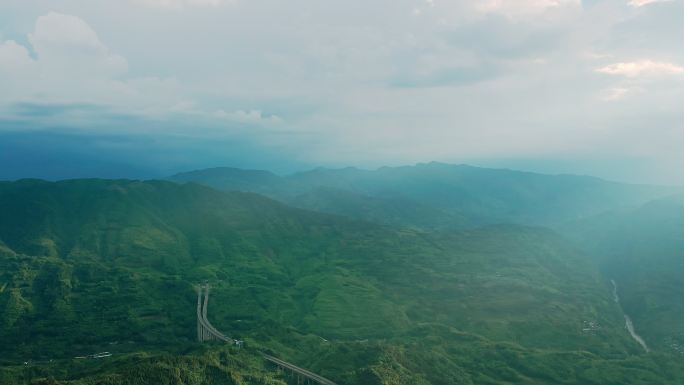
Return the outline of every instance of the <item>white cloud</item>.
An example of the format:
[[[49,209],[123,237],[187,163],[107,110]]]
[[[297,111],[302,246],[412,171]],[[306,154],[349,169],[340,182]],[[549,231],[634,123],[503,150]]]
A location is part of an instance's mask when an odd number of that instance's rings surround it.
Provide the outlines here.
[[[99,38],[96,32],[83,20],[75,16],[51,12],[37,18],[34,29],[27,37],[31,49],[11,40],[0,42],[0,82],[3,86],[0,101],[10,105],[24,102],[58,104],[83,103],[98,104],[131,112],[149,113],[163,111],[179,103],[182,99],[175,80],[152,77],[142,77],[132,78],[128,76],[128,64],[125,58],[112,52]],[[36,55],[31,57],[30,50]]]
[[[162,8],[173,9],[182,9],[186,7],[191,7],[195,6],[200,7],[215,7],[236,2],[238,0],[131,0],[135,3],[146,6]]]
[[[609,102],[614,102],[622,100],[628,97],[630,94],[635,92],[635,90],[631,88],[625,87],[614,87],[616,88],[611,88],[603,91],[601,96],[601,100]]]
[[[0,41],[0,110],[18,104],[43,104],[64,106],[89,104],[101,106],[114,112],[152,117],[166,117],[178,114],[199,115],[219,120],[255,124],[276,124],[283,120],[279,117],[256,109],[227,112],[220,110],[213,113],[195,102],[176,78],[152,76],[130,76],[127,59],[114,53],[102,42],[96,32],[82,19],[72,15],[51,12],[37,18],[33,31],[26,36],[30,46],[24,46],[13,40]]]
[[[591,51],[587,51],[582,54],[582,58],[583,57],[590,60],[595,60],[608,59],[613,57],[613,55],[605,53],[600,53]]]
[[[629,5],[633,7],[641,7],[656,3],[668,2],[672,0],[629,0]]]
[[[24,69],[33,64],[33,62],[27,49],[21,45],[12,40],[8,40],[0,44],[0,73],[7,73],[22,69]]]
[[[33,33],[29,34],[28,38],[40,62],[45,66],[51,66],[54,70],[75,73],[82,77],[89,75],[114,75],[125,73],[128,69],[128,64],[125,58],[110,52],[108,48],[102,43],[94,30],[83,20],[75,16],[51,12],[46,15],[41,16],[37,19]]]
[[[26,91],[26,85],[35,82],[38,74],[36,62],[31,58],[28,50],[23,46],[12,40],[9,40],[4,42],[0,42],[0,82],[2,89],[0,92],[0,102],[13,99]]]
[[[435,3],[434,0],[424,0],[417,6],[413,8],[413,12],[412,10],[413,15],[418,16],[422,15],[424,11],[424,9],[430,9],[435,7]]]
[[[81,19],[75,16],[51,12],[38,18],[35,25],[34,32],[29,35],[29,39],[36,50],[43,51],[56,48],[60,49],[81,50],[100,53],[108,51],[93,29]]]
[[[530,15],[538,14],[547,10],[565,8],[581,8],[581,0],[486,0],[478,2],[476,8],[480,11],[486,13],[501,13],[511,17]]]
[[[649,60],[640,60],[642,61],[626,62],[620,62],[596,69],[597,72],[611,75],[622,76],[632,78],[647,76],[681,75],[684,75],[684,67],[668,62],[660,62]]]
[[[118,2],[67,2],[59,9],[79,15],[84,20],[59,17],[42,21],[30,40],[16,37],[32,31],[22,29],[27,18],[43,14],[36,10],[53,8],[50,0],[0,2],[0,13],[17,22],[0,25],[0,100],[46,99],[55,103],[84,102],[116,106],[117,111],[163,115],[167,118],[196,113],[187,131],[202,132],[200,118],[212,117],[211,123],[223,122],[219,127],[252,125],[234,123],[276,120],[271,114],[275,110],[284,122],[276,128],[311,135],[310,144],[296,143],[298,136],[282,136],[316,163],[326,159],[341,163],[374,159],[408,162],[469,155],[475,158],[523,156],[538,151],[553,155],[584,149],[600,152],[624,131],[624,121],[635,116],[646,116],[643,140],[634,141],[635,147],[654,136],[652,130],[673,130],[682,120],[681,105],[684,56],[676,36],[683,36],[676,3],[633,8],[628,0],[586,1],[583,8],[577,0],[454,0],[358,1],[278,0],[238,1],[239,9],[230,5],[231,1],[133,0]],[[651,123],[653,116],[676,116],[657,125]],[[601,127],[606,138],[596,136],[595,127]],[[343,142],[351,155],[338,151]],[[410,15],[413,8],[420,10],[420,18]],[[121,54],[131,63],[128,72]],[[163,8],[141,9],[144,4]],[[577,135],[577,126],[587,129]]]
[[[276,115],[265,115],[262,111],[258,110],[239,110],[231,112],[227,112],[224,110],[218,110],[214,112],[214,117],[222,119],[244,123],[269,123],[273,124],[282,122],[282,119]]]

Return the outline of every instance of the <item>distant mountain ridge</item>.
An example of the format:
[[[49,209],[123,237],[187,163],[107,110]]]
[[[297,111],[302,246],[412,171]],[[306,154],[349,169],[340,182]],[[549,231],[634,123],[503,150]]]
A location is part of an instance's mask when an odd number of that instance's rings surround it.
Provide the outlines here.
[[[168,179],[178,182],[194,182],[220,189],[256,192],[297,207],[336,214],[386,224],[429,229],[459,229],[486,224],[501,223],[553,226],[618,208],[633,206],[680,191],[675,187],[623,184],[586,176],[562,175],[549,175],[501,169],[492,169],[461,165],[451,165],[433,162],[414,166],[384,167],[372,171],[353,168],[333,169],[316,169],[281,177],[266,171],[216,168],[176,174]]]

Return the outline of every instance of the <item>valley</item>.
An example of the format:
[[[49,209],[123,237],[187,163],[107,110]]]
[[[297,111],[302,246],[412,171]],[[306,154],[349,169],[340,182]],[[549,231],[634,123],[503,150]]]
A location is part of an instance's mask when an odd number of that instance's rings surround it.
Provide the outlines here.
[[[159,383],[174,383],[177,375],[193,385],[221,377],[236,384],[286,384],[296,380],[275,369],[261,353],[281,359],[339,384],[507,384],[602,384],[617,378],[624,384],[671,384],[682,375],[682,358],[656,346],[648,355],[625,328],[625,317],[614,297],[617,291],[603,275],[601,263],[551,229],[521,224],[494,224],[438,231],[396,226],[295,208],[250,192],[224,192],[192,183],[182,184],[161,181],[79,180],[52,182],[27,180],[0,183],[0,240],[0,281],[7,284],[0,296],[0,354],[3,358],[0,380],[31,384],[51,381],[67,385],[94,383],[135,384],[154,377]],[[245,342],[243,348],[220,341],[198,342],[197,282],[211,285],[211,323],[204,328]],[[95,360],[73,360],[95,352],[109,352],[113,356]],[[625,302],[626,314],[638,316]],[[641,316],[634,321],[642,330]]]
[[[684,0],[386,0],[374,1],[258,0],[0,0],[0,385],[684,385],[684,49]]]
[[[625,320],[625,326],[627,330],[634,340],[641,345],[644,349],[646,353],[650,352],[649,348],[641,336],[636,333],[634,325],[629,315],[623,313]],[[621,307],[619,297],[617,293],[617,285],[615,281],[611,279],[611,283],[613,286],[613,293],[616,304],[617,302]]]
[[[671,383],[667,378],[678,375],[678,361],[657,351],[647,355],[625,330],[623,315],[595,262],[551,230],[517,225],[493,225],[453,231],[433,232],[391,227],[292,208],[251,193],[219,192],[199,185],[132,181],[78,180],[61,182],[23,181],[0,184],[0,206],[8,215],[0,218],[2,280],[8,286],[1,295],[3,355],[8,362],[34,362],[27,368],[8,366],[1,372],[5,379],[28,370],[49,373],[61,382],[78,384],[87,365],[105,366],[120,383],[127,383],[121,369],[134,365],[142,353],[150,366],[162,365],[169,353],[198,363],[217,353],[253,363],[240,368],[218,362],[218,370],[279,379],[257,352],[264,351],[308,369],[339,384],[375,384],[392,377],[415,383],[503,383],[510,381],[533,384],[576,383],[577,378],[596,378],[593,370],[620,372],[629,367],[636,375],[624,376],[624,383]],[[196,340],[196,282],[208,282],[212,288],[212,326],[246,342],[243,350],[213,342],[201,345]],[[100,351],[112,351],[112,359],[78,363],[71,358]],[[578,369],[570,379],[554,368],[570,359]],[[593,333],[581,332],[586,319],[602,326]],[[57,372],[50,363],[36,364],[50,359],[67,363]],[[191,370],[200,378],[209,374],[200,368]],[[664,364],[668,370],[658,374]]]

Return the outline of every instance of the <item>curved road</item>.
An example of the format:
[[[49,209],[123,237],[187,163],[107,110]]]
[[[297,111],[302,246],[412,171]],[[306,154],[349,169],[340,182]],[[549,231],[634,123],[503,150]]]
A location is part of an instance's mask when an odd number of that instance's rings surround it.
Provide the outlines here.
[[[207,313],[209,293],[209,288],[207,284],[199,289],[198,297],[198,301],[197,314],[198,320],[201,326],[208,331],[210,335],[216,338],[232,344],[237,344],[237,341],[224,335],[211,325],[207,318]],[[204,292],[204,300],[203,307],[201,300],[203,290]],[[202,339],[201,335],[199,339]]]
[[[237,341],[224,335],[211,325],[207,318],[208,301],[209,293],[209,285],[204,285],[199,287],[198,294],[197,315],[200,326],[198,326],[198,339],[203,340],[204,336],[200,327],[203,327],[211,336],[231,344],[237,344]],[[261,353],[262,357],[268,361],[274,363],[280,367],[288,369],[301,376],[323,385],[337,385],[335,382],[309,371],[265,353]]]

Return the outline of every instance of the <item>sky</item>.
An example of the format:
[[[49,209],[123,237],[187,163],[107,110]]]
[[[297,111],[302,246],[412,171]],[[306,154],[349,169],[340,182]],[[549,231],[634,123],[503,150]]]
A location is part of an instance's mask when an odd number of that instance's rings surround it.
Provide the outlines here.
[[[267,169],[283,173],[314,167],[374,167],[436,161],[522,169],[551,173],[587,174],[628,182],[684,184],[684,22],[684,0],[346,0],[3,0],[0,4],[0,180],[34,176],[51,179],[91,176],[108,177],[153,177],[203,167],[226,166]]]

